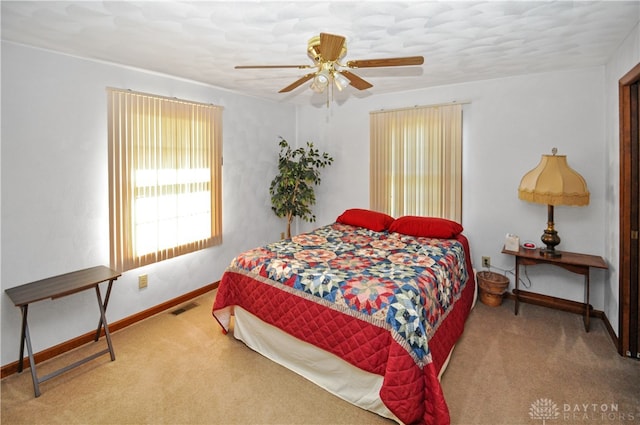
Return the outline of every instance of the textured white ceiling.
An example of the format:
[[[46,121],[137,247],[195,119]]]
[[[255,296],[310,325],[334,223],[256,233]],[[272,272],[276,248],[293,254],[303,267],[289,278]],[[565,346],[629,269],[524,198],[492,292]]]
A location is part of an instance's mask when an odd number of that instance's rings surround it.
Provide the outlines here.
[[[117,63],[189,79],[256,96],[298,103],[323,101],[304,84],[290,93],[282,94],[277,92],[309,71],[295,69],[235,70],[234,65],[279,64],[312,64],[306,53],[308,39],[322,32],[344,35],[347,40],[347,60],[423,55],[426,63],[422,66],[362,69],[354,72],[373,84],[373,88],[361,92],[351,87],[338,95],[343,97],[366,96],[444,84],[604,64],[639,21],[640,2],[524,1],[491,2],[377,1],[289,1],[267,2],[203,1],[77,1],[67,2],[2,0],[1,5],[2,39],[84,57]]]

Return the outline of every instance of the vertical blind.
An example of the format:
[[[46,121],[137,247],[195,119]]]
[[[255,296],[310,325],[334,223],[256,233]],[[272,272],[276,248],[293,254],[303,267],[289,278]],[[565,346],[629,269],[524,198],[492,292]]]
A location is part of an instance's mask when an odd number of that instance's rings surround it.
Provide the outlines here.
[[[370,113],[370,209],[384,212],[395,217],[406,215],[432,216],[446,218],[460,222],[462,213],[462,104],[453,104],[385,111],[378,111]]]
[[[124,271],[222,243],[221,219],[222,107],[109,88],[108,93],[108,117],[111,268]]]

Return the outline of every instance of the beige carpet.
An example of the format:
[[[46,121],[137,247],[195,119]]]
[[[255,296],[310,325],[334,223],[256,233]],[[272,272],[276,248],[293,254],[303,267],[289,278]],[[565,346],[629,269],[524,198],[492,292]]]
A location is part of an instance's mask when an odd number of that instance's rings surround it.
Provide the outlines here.
[[[581,316],[527,304],[520,304],[520,315],[513,315],[513,301],[507,300],[502,306],[493,308],[478,303],[467,323],[465,331],[455,350],[442,382],[453,424],[544,424],[541,418],[532,418],[529,413],[543,404],[539,400],[549,400],[557,409],[555,419],[547,420],[545,424],[640,424],[640,361],[620,357],[601,320],[592,319],[590,333],[585,332]]]
[[[176,316],[167,312],[112,334],[117,361],[111,363],[106,355],[42,384],[42,397],[34,398],[29,371],[7,377],[1,383],[1,424],[389,424],[393,422],[348,404],[249,349],[230,335],[223,335],[210,314],[213,292],[196,299],[198,306]],[[501,307],[491,308],[478,303],[467,323],[467,328],[455,351],[442,383],[450,409],[453,424],[543,424],[543,419],[549,424],[640,424],[640,362],[619,357],[601,322],[594,319],[591,333],[585,333],[579,316],[530,305],[521,305],[521,316],[513,316],[511,301],[506,301]],[[105,346],[102,339],[98,346],[90,345],[37,366],[40,376]],[[539,409],[545,403],[554,407],[554,419]],[[530,417],[532,409],[538,416]]]

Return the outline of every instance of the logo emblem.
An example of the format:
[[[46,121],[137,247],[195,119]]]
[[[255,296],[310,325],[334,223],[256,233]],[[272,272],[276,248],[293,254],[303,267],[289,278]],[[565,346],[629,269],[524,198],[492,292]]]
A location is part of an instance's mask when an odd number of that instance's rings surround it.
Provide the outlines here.
[[[531,419],[538,420],[542,420],[542,424],[545,425],[547,420],[555,420],[559,418],[560,412],[556,403],[551,400],[552,399],[543,398],[537,400],[531,404],[529,411],[529,415]]]

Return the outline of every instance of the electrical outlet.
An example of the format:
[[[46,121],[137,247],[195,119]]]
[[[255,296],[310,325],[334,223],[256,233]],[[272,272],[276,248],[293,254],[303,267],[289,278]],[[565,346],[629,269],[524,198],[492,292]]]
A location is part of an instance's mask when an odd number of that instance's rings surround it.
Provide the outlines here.
[[[139,285],[139,289],[142,289],[147,287],[148,285],[148,275],[146,274],[142,274],[144,275],[139,275],[139,282],[138,280]]]
[[[488,256],[483,256],[482,259],[482,267],[485,268],[490,268],[491,266],[491,258]]]

